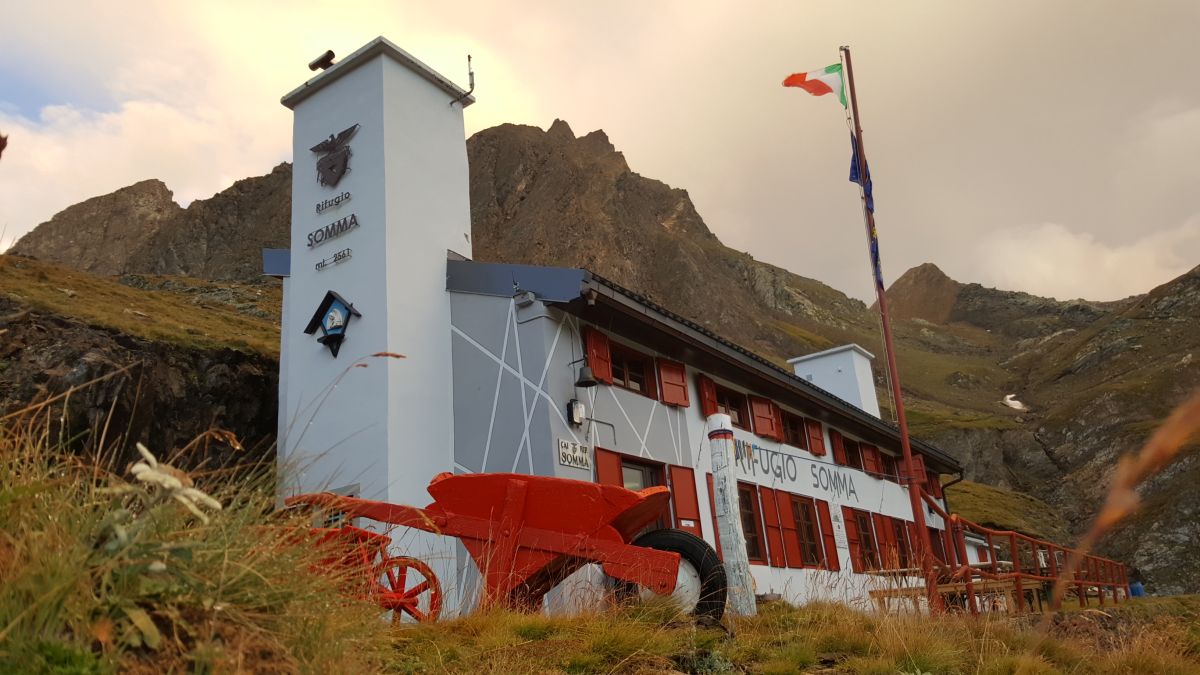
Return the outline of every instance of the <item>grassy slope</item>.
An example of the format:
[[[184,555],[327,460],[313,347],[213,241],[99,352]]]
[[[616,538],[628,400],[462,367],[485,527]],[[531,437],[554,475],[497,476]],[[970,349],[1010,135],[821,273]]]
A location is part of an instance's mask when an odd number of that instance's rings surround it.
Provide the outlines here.
[[[1068,542],[1070,538],[1063,526],[1063,520],[1051,506],[1031,496],[969,481],[961,481],[949,488],[946,493],[952,511],[978,524],[991,528],[1017,531],[1034,537],[1057,542]]]
[[[192,279],[144,278],[152,286],[161,286],[172,290],[146,290],[125,285],[112,278],[100,277],[34,260],[0,255],[0,295],[14,301],[23,308],[73,318],[88,324],[121,332],[132,336],[205,349],[229,348],[272,356],[278,356],[279,330],[276,321],[248,314],[246,310],[253,309],[265,316],[277,315],[281,292],[275,287],[251,287],[228,283],[210,284]]]

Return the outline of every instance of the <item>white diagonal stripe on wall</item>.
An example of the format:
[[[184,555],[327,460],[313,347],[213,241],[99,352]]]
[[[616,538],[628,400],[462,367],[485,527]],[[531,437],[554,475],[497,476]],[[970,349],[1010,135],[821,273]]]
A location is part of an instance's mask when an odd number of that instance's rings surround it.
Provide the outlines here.
[[[498,404],[506,355],[508,346],[507,318],[504,339],[502,345],[502,355],[498,358],[456,327],[452,325],[452,331],[456,332],[479,350],[496,360],[502,367],[498,369],[491,412],[480,471],[486,472],[492,437]],[[512,313],[515,301],[509,300],[508,313]]]
[[[524,430],[520,441],[514,452],[514,458],[511,471],[515,473],[523,449],[528,448],[529,423],[527,395],[525,386],[521,384],[520,389],[521,395],[522,415]],[[517,369],[522,380],[528,381],[524,376],[522,351],[520,344],[519,327],[516,321],[514,304],[510,303],[509,315],[506,321],[506,333],[510,324],[514,335],[517,364]],[[533,472],[531,465],[529,474]],[[540,386],[534,388],[540,390]]]
[[[537,387],[537,391],[544,391],[544,384],[562,332],[562,323],[559,322],[550,347],[547,351],[547,358],[542,368]],[[530,433],[530,426],[537,403],[536,397],[526,412],[524,424],[524,433],[521,442],[527,447],[529,472],[533,473]]]
[[[554,400],[549,393],[540,388],[510,366],[500,358],[458,327],[451,326],[452,333],[461,337],[469,344],[499,365],[501,369],[516,377],[520,382],[527,385],[536,390],[537,394],[548,401],[550,410],[554,411],[559,420],[575,442],[579,442],[579,439],[569,425],[560,407],[554,404]]]

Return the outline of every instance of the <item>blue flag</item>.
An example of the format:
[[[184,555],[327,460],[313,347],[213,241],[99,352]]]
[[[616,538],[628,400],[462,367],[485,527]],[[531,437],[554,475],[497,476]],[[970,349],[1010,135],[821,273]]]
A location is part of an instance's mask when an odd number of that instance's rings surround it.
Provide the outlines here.
[[[865,167],[866,178],[865,183],[860,179],[858,164],[859,157],[857,145],[855,137],[851,135],[852,147],[852,155],[849,179],[852,182],[862,185],[865,191],[867,207],[870,212],[874,214],[874,208],[872,188],[872,183],[870,175],[869,166]]]

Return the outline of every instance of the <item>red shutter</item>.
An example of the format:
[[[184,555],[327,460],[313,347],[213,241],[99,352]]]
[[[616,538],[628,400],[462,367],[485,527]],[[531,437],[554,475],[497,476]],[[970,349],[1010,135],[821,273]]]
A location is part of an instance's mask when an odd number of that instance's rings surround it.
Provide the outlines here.
[[[711,473],[706,474],[712,524],[716,552],[719,559],[723,559],[717,517],[715,509],[714,481]]]
[[[882,514],[872,513],[874,524],[876,544],[881,569],[895,568],[898,559],[894,544],[895,538],[891,528],[890,518]]]
[[[697,381],[702,415],[706,418],[714,414],[718,411],[716,392],[716,386],[713,380],[702,374],[697,374]]]
[[[783,410],[776,404],[772,402],[772,410],[775,428],[777,430],[778,434],[777,440],[784,441],[786,435],[783,422]]]
[[[880,477],[882,473],[882,463],[879,451],[874,445],[862,444],[860,446],[864,464],[864,470],[875,477]]]
[[[913,469],[914,475],[911,480],[913,484],[925,486],[927,480],[926,471],[923,456],[913,452],[912,459]],[[904,474],[903,463],[901,473]]]
[[[825,568],[832,571],[840,571],[840,561],[828,503],[821,500],[815,500],[824,546]]]
[[[985,546],[976,545],[977,552],[977,556],[981,562],[990,562],[989,548]]]
[[[937,499],[943,499],[943,492],[940,480],[940,474],[936,471],[927,471],[927,483],[930,494]]]
[[[781,425],[776,423],[776,415],[773,403],[768,399],[750,395],[749,400],[755,433],[762,437],[777,440],[782,440]]]
[[[826,453],[826,448],[823,436],[821,423],[815,420],[807,419],[804,422],[807,432],[809,441],[809,451],[816,456],[824,456]]]
[[[602,484],[624,486],[620,456],[616,453],[597,447],[595,451],[596,473],[596,482]]]
[[[862,573],[864,568],[862,560],[859,533],[857,523],[853,514],[853,510],[848,507],[842,506],[842,511],[843,519],[850,551],[852,570],[857,573]]]
[[[689,406],[689,394],[685,366],[680,363],[659,359],[658,364],[659,378],[661,382],[661,400],[664,404],[685,407]]]
[[[780,521],[780,512],[775,491],[770,488],[759,486],[758,488],[766,533],[770,566],[782,568],[786,566],[786,560],[783,547],[783,534]]]
[[[915,567],[923,566],[923,562],[918,555],[918,547],[919,545],[918,532],[915,522],[909,521],[905,521],[905,525],[907,530],[908,536],[909,556],[910,564]]]
[[[833,449],[834,462],[839,465],[847,465],[847,459],[844,446],[843,438],[838,431],[831,429],[830,436]]]
[[[698,537],[702,537],[702,531],[699,520],[700,516],[693,468],[671,465],[668,469],[671,486],[671,490],[676,520],[675,527],[690,532]],[[682,521],[690,521],[690,526]]]
[[[587,360],[587,364],[591,369],[595,378],[599,381],[608,384],[613,384],[611,353],[608,337],[594,328],[588,327],[584,329]]]
[[[796,516],[792,503],[793,495],[776,489],[776,501],[779,509],[785,554],[788,567],[798,568],[803,566],[803,557],[800,549],[797,529]]]

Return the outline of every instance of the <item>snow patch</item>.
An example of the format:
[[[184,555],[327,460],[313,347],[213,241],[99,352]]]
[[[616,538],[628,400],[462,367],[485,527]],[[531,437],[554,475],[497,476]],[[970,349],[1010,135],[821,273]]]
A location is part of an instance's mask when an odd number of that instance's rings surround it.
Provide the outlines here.
[[[1003,401],[1004,405],[1017,410],[1028,410],[1028,407],[1020,401],[1016,399],[1014,394],[1009,394],[1004,397]]]

